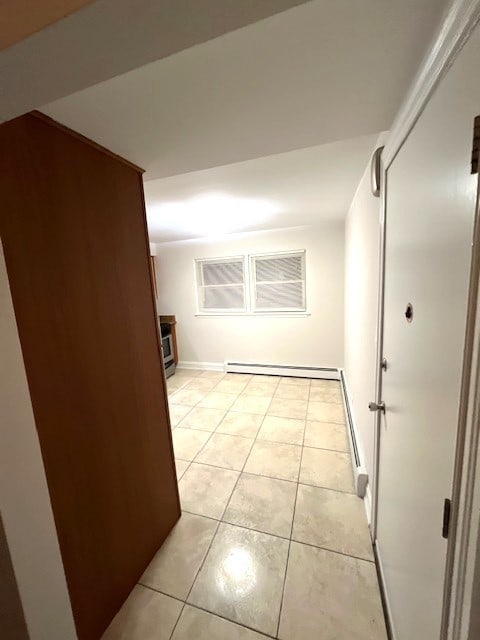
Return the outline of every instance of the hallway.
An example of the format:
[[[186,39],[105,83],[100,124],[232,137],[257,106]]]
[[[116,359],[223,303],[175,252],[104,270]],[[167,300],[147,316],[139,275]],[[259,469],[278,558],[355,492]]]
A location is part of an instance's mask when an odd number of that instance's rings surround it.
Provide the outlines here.
[[[288,639],[386,640],[386,634],[372,550],[363,502],[354,493],[349,447],[340,383],[333,381],[180,370],[167,382],[179,487],[183,515],[104,636],[104,640],[259,640],[265,637]]]

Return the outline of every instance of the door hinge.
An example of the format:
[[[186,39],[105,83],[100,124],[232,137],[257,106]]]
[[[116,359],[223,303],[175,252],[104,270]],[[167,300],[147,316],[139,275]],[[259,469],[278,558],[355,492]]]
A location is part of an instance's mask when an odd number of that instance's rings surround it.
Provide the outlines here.
[[[446,498],[444,501],[443,515],[442,536],[443,538],[448,539],[449,535],[450,524],[451,508],[451,500]]]
[[[472,146],[471,169],[471,173],[476,175],[479,171],[480,151],[480,116],[477,116],[474,120],[473,142]]]

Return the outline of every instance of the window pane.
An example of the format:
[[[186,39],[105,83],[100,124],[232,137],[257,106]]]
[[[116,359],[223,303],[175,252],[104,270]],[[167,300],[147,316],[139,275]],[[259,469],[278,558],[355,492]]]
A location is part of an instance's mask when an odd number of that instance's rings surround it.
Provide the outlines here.
[[[220,309],[224,310],[235,309],[244,309],[244,290],[242,285],[238,286],[212,287],[206,287],[202,289],[203,293],[203,309]]]
[[[227,262],[203,262],[201,263],[203,271],[203,284],[206,285],[233,284],[243,284],[243,261],[229,261]]]
[[[290,256],[255,258],[255,275],[257,282],[268,281],[302,280],[303,276],[303,269],[302,267],[303,255],[294,255]]]
[[[304,309],[303,290],[303,282],[297,283],[257,284],[255,305],[256,309],[286,309],[290,308],[295,309]]]

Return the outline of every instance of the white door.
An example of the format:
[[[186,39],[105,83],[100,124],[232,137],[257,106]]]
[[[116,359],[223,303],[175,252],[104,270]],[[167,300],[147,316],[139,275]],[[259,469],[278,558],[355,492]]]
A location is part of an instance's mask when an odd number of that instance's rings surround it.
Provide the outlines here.
[[[392,621],[395,640],[439,640],[443,589],[447,542],[442,537],[443,500],[451,495],[468,287],[470,255],[477,180],[470,173],[473,121],[480,112],[480,85],[478,78],[480,55],[480,33],[477,29],[437,89],[419,120],[387,172],[386,185],[386,245],[384,351],[388,366],[383,376],[383,400],[386,406],[380,432],[377,527],[377,546]],[[414,310],[410,320],[405,316],[409,302]]]

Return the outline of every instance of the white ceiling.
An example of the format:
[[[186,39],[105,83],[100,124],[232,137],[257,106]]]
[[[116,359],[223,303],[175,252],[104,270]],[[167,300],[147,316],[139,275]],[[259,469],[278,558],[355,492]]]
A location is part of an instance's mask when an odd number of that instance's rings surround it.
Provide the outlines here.
[[[299,226],[312,226],[319,222],[344,220],[357,186],[377,140],[378,135],[370,135],[348,140],[337,142],[214,168],[146,182],[145,192],[150,240],[154,242],[167,242],[194,238],[203,235],[194,224],[191,229],[183,229],[180,214],[177,225],[167,222],[164,211],[170,204],[179,205],[196,199],[219,195],[235,199],[246,199],[245,210],[243,215],[227,205],[221,215],[221,224],[228,226],[228,218],[233,217],[234,230],[248,231]],[[272,205],[273,213],[265,219],[257,221],[248,219],[249,199]],[[212,228],[207,231],[212,236]]]
[[[146,169],[145,184],[149,230],[153,241],[167,242],[203,236],[197,223],[186,229],[169,220],[166,204],[176,203],[176,210],[196,221],[195,212],[214,208],[220,224],[226,216],[242,218],[242,231],[310,225],[322,220],[343,220],[380,131],[387,131],[441,20],[445,0],[313,0],[106,81],[42,107],[43,112]],[[255,200],[274,208],[276,213],[254,219]],[[229,207],[224,198],[235,198]],[[216,223],[213,215],[208,234]]]
[[[48,4],[54,4],[57,13],[60,3],[65,17],[10,47],[0,52],[0,122],[18,116],[42,105],[169,55],[297,5],[307,0],[180,0],[97,0],[69,15],[68,7],[82,4],[81,0],[56,1],[22,0],[15,3],[0,2],[0,31],[9,32],[2,40],[19,38],[21,29],[27,30],[26,21],[19,18],[26,5],[30,5],[29,21],[42,20],[47,24]],[[12,4],[15,4],[15,16],[11,16]]]
[[[42,107],[44,112],[145,168],[147,180],[164,177],[374,133],[388,129],[440,18],[444,0],[314,0],[180,52]]]

